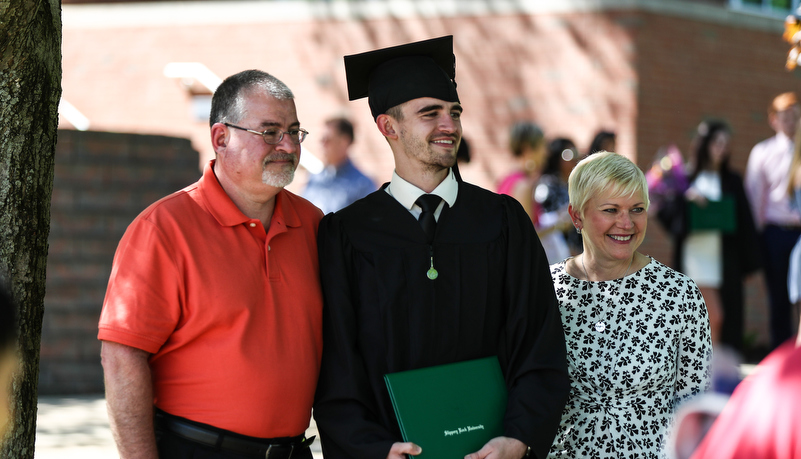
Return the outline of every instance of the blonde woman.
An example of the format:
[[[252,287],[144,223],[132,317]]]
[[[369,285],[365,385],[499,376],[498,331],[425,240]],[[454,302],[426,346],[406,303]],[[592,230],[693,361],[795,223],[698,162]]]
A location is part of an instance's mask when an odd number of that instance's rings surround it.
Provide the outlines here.
[[[570,213],[574,226],[583,236],[583,253],[550,266],[560,309],[567,346],[568,368],[572,383],[571,392],[549,458],[665,458],[664,443],[677,404],[707,390],[710,384],[711,339],[707,311],[698,287],[690,278],[637,251],[645,236],[649,203],[647,182],[639,168],[625,157],[609,152],[600,152],[586,158],[578,164],[569,177]]]

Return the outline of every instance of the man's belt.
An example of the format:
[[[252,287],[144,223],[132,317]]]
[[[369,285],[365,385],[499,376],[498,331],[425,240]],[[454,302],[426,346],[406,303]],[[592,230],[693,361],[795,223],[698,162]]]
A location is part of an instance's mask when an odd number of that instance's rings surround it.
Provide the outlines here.
[[[156,412],[156,427],[168,431],[177,436],[209,447],[252,457],[271,459],[289,459],[314,443],[315,435],[307,439],[303,436],[289,438],[279,443],[273,443],[268,439],[261,441],[245,439],[219,432],[187,422],[163,412]]]

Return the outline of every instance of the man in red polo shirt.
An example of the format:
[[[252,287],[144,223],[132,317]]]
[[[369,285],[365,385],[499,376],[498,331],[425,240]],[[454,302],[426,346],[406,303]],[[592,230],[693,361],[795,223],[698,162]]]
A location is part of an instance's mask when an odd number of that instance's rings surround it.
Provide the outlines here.
[[[228,77],[214,93],[210,118],[211,138],[216,154],[198,182],[151,205],[130,224],[117,249],[99,325],[110,423],[121,458],[302,458],[312,458],[303,434],[308,427],[321,356],[321,321],[322,307],[316,239],[321,211],[307,201],[283,189],[292,181],[306,132],[299,124],[292,92],[283,83],[265,72],[250,70]]]

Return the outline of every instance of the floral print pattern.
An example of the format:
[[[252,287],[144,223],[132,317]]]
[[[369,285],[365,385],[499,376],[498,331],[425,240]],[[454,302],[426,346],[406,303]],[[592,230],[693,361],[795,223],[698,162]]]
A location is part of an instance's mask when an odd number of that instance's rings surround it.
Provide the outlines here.
[[[564,261],[551,265],[551,272],[560,309],[567,346],[568,364],[572,387],[556,438],[549,454],[549,458],[665,458],[664,446],[677,404],[708,390],[710,383],[710,363],[712,351],[707,311],[700,291],[691,279],[652,259],[644,268],[621,279],[596,282],[581,280],[567,274]],[[605,331],[599,332],[595,327],[600,320],[606,324]]]

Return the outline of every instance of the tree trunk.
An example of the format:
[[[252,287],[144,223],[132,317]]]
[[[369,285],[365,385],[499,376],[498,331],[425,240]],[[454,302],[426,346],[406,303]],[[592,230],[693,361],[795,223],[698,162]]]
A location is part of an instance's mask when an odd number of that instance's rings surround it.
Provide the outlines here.
[[[9,287],[19,307],[21,366],[12,386],[12,425],[0,447],[0,458],[34,458],[39,361],[50,215],[54,160],[58,121],[58,107],[61,91],[61,13],[59,0],[0,0],[0,280]]]

